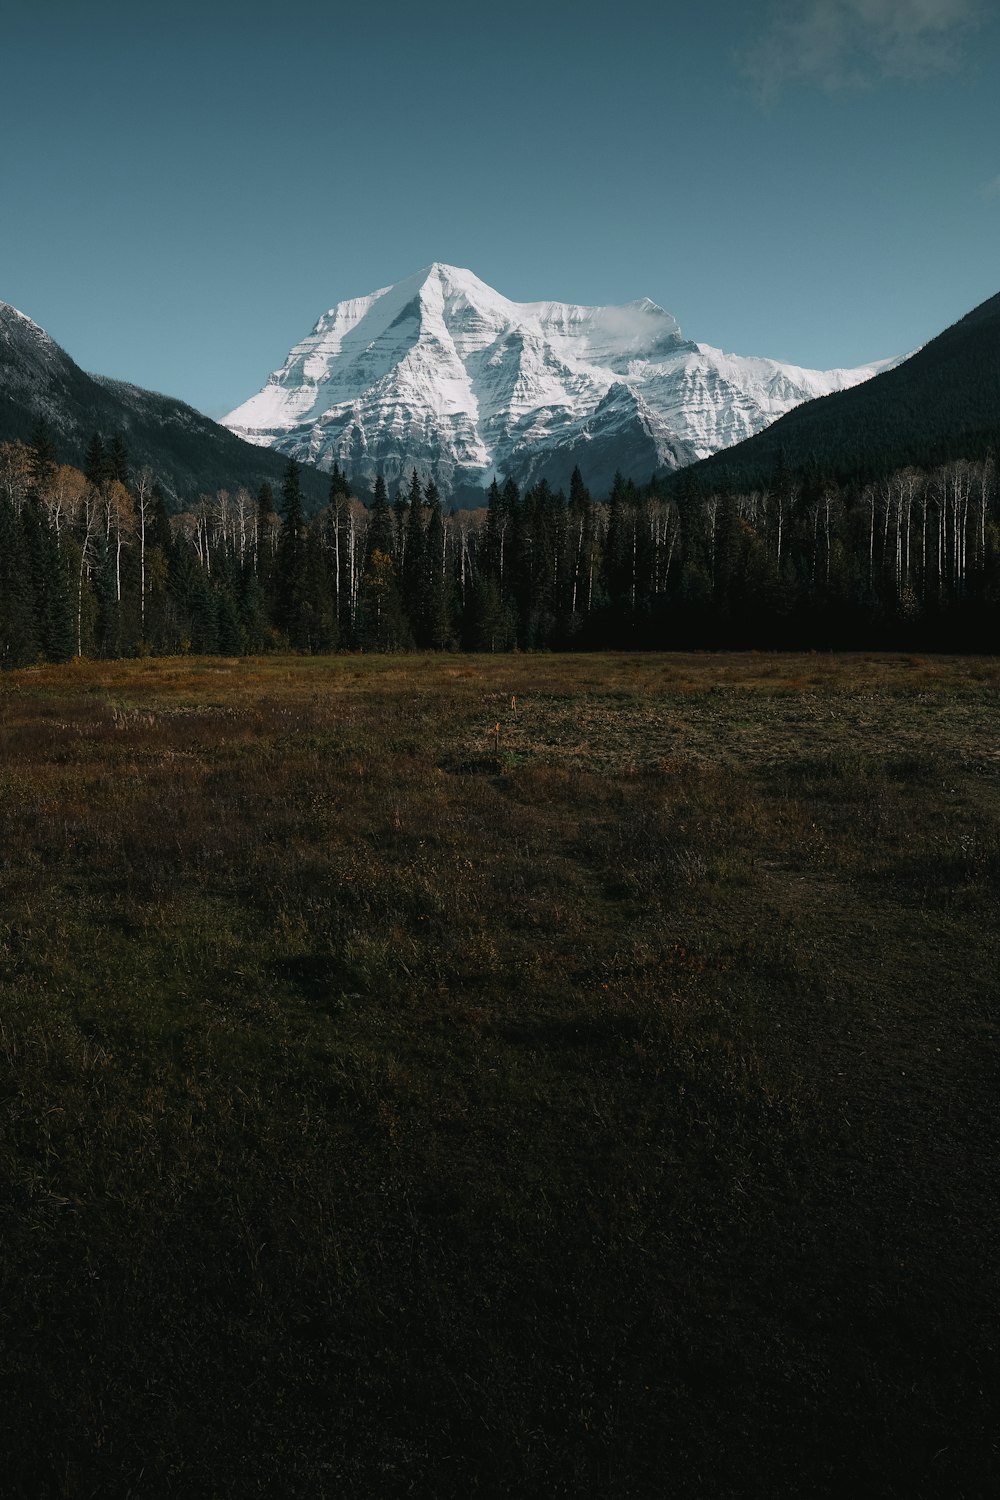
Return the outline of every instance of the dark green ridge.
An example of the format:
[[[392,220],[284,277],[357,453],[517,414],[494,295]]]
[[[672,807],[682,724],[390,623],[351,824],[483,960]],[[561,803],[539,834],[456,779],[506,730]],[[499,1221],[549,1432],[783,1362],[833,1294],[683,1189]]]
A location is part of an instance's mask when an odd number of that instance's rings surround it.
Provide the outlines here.
[[[120,433],[124,438],[135,470],[148,464],[158,478],[172,510],[181,510],[196,502],[201,494],[245,486],[254,493],[266,481],[277,489],[285,476],[288,461],[284,455],[251,445],[181,401],[117,380],[87,374],[43,330],[0,301],[0,441],[31,441],[41,419],[47,420],[60,461],[82,465],[88,441],[96,430],[107,440]],[[309,512],[325,503],[329,488],[329,477],[303,465],[300,486]]]
[[[804,478],[808,473],[845,485],[877,479],[910,464],[927,469],[959,458],[980,459],[1000,448],[1000,297],[998,293],[926,344],[904,363],[858,386],[801,405],[754,437],[711,456],[683,472],[681,483],[706,493],[713,490],[747,490],[765,486],[779,469]],[[676,485],[679,477],[673,475],[667,483]]]

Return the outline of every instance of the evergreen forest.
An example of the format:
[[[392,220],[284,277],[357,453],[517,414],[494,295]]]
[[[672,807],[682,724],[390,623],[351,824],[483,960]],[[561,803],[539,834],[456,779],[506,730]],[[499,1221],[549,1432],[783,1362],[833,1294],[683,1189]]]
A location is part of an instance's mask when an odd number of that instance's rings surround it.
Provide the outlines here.
[[[707,493],[698,467],[643,486],[617,476],[609,496],[592,496],[577,468],[566,493],[542,482],[522,492],[513,481],[492,485],[481,509],[445,509],[435,484],[414,474],[393,497],[379,478],[368,506],[357,498],[339,467],[331,474],[326,505],[309,509],[296,462],[289,460],[281,487],[220,489],[183,514],[171,515],[154,471],[132,465],[123,437],[90,439],[82,469],[61,462],[48,428],[41,423],[30,442],[0,443],[0,663],[5,668],[72,659],[220,653],[445,650],[488,651],[713,648],[997,650],[1000,645],[1000,500],[993,452],[923,468],[905,467],[854,483],[818,466],[792,470],[779,453],[773,468],[752,488],[729,481]]]

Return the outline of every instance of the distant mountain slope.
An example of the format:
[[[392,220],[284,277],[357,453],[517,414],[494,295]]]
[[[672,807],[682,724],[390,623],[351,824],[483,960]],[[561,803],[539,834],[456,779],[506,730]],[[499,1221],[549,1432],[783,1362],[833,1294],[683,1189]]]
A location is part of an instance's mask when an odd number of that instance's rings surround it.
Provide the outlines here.
[[[611,307],[589,307],[553,302],[515,304],[466,270],[437,263],[390,287],[338,304],[323,316],[260,391],[223,419],[240,436],[327,469],[335,463],[368,482],[380,471],[391,484],[414,467],[451,495],[507,475],[524,483],[543,475],[556,485],[567,483],[575,463],[596,493],[607,487],[616,468],[634,479],[648,480],[653,467],[671,470],[756,432],[803,400],[865,380],[886,364],[820,373],[761,358],[744,358],[686,340],[673,316],[648,299]]]
[[[868,480],[908,465],[930,467],[957,458],[981,459],[991,449],[1000,456],[1000,293],[937,336],[900,365],[855,388],[814,400],[793,410],[759,434],[696,465],[688,476],[702,488],[733,486],[752,488],[764,484],[780,464],[798,472],[814,463],[843,482]]]
[[[182,508],[203,494],[244,485],[254,491],[265,481],[279,487],[288,463],[285,457],[256,448],[180,401],[115,380],[89,375],[35,322],[8,304],[0,301],[0,441],[29,441],[42,417],[49,423],[60,460],[80,464],[90,437],[96,430],[108,438],[120,432],[125,438],[134,468],[149,464],[175,508]],[[303,472],[303,491],[313,505],[324,502],[329,482],[316,472]]]
[[[623,383],[613,385],[591,414],[573,425],[556,441],[532,454],[526,454],[519,468],[519,476],[526,485],[545,480],[554,488],[566,485],[567,477],[577,465],[586,476],[586,482],[597,496],[610,494],[616,474],[647,479],[662,470],[673,470],[696,461],[697,453],[690,445],[677,438],[635,390]]]

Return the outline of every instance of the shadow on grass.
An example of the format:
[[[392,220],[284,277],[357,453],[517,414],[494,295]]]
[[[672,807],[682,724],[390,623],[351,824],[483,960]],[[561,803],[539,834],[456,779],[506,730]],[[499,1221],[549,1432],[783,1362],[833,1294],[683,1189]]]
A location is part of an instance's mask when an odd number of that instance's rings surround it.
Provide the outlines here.
[[[575,1017],[537,1018],[503,1023],[495,1028],[493,1034],[512,1044],[525,1047],[610,1049],[637,1040],[642,1033],[636,1018],[624,1016],[602,1016],[586,1017]]]
[[[304,999],[315,1002],[327,1000],[345,994],[357,994],[362,987],[357,975],[350,965],[335,956],[323,954],[301,954],[293,957],[271,960],[265,966],[268,973],[278,980],[295,988]]]

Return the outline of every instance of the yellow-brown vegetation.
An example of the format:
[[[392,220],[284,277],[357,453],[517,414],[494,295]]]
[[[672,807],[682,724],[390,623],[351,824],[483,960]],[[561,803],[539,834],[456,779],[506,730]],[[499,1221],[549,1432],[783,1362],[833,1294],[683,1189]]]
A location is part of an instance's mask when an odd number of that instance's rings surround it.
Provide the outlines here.
[[[7,1493],[20,1496],[584,1496],[980,1496],[994,1481],[997,1002],[1000,962],[1000,665],[994,660],[881,656],[510,656],[146,660],[39,668],[0,679],[0,1177],[3,1187],[0,1323]]]

